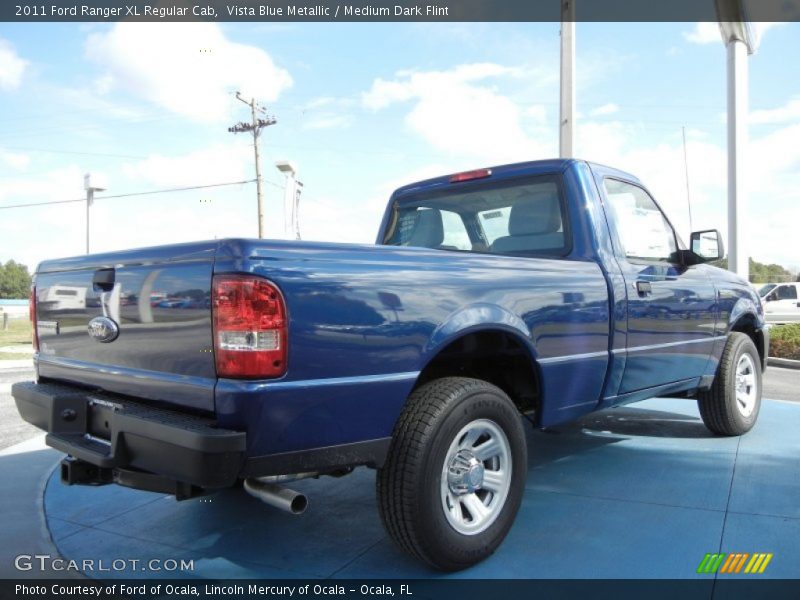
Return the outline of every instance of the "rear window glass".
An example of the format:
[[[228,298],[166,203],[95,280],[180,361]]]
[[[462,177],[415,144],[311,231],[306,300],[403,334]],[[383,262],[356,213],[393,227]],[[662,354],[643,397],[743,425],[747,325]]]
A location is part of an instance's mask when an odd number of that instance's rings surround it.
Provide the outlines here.
[[[417,196],[407,196],[395,202],[392,216],[384,241],[386,245],[422,247],[445,250],[518,255],[539,254],[563,255],[569,249],[566,214],[558,179],[549,175],[510,181],[455,185],[451,188]]]

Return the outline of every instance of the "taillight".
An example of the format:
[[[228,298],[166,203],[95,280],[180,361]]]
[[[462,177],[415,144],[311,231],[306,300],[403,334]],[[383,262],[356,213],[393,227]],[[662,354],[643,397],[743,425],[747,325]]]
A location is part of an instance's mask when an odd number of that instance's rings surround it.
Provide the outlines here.
[[[39,347],[38,340],[38,334],[36,322],[36,287],[32,286],[30,291],[29,304],[29,315],[32,326],[32,343],[33,349],[36,353]]]
[[[287,365],[288,322],[284,300],[279,290],[267,280],[255,276],[232,274],[222,274],[213,277],[213,310],[215,353],[217,376],[224,377],[253,379],[279,377],[285,373]]]

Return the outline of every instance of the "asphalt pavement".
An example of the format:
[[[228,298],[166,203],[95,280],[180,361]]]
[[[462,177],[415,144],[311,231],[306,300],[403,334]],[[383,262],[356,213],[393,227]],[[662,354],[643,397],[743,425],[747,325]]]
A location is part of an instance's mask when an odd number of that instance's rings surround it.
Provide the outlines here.
[[[11,395],[11,385],[16,382],[34,379],[34,372],[32,368],[18,368],[9,370],[0,369],[0,450],[30,439],[42,433],[39,429],[28,424],[19,417],[14,400]]]
[[[769,366],[764,375],[763,382],[763,390],[762,394],[763,398],[800,402],[800,370],[773,366]]]

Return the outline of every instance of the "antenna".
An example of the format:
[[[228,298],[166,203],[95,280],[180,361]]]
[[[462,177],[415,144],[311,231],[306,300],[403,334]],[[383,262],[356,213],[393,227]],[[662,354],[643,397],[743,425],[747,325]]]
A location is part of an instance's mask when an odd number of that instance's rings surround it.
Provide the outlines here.
[[[687,150],[686,139],[685,126],[682,126],[683,148],[684,160],[687,202],[689,219],[690,232],[693,232],[692,213],[690,195],[690,188],[688,166]]]

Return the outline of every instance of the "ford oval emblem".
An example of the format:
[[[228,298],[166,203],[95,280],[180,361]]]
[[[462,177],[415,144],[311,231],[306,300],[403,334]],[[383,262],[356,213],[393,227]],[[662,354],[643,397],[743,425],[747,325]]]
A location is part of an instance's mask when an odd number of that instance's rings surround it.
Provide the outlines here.
[[[113,341],[119,336],[119,327],[115,321],[105,316],[99,316],[92,319],[88,325],[88,334],[97,341],[103,343],[108,343]]]

